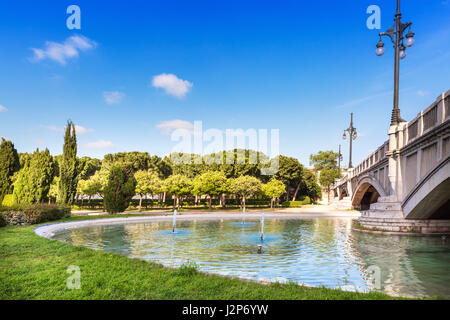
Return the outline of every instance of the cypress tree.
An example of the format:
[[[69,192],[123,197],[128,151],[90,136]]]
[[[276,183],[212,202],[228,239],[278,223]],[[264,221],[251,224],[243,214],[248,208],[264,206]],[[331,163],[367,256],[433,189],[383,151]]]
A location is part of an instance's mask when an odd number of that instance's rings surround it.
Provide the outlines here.
[[[76,194],[77,180],[77,156],[76,158],[77,151],[77,147],[75,127],[73,123],[69,120],[66,127],[64,140],[63,153],[59,168],[60,172],[59,173],[59,183],[58,188],[59,200],[62,204],[71,205],[73,201]]]
[[[104,202],[105,210],[109,213],[117,213],[125,211],[127,209],[132,198],[135,194],[136,184],[137,184],[136,179],[132,176],[127,176],[125,172],[119,167],[113,166],[110,171],[107,184],[104,189]]]
[[[31,156],[30,160],[25,162],[24,167],[19,172],[16,180],[14,184],[14,192],[13,194],[14,202],[18,204],[25,204],[42,203],[48,201],[48,195],[51,183],[53,179],[54,171],[53,159],[48,150],[48,148],[41,152],[37,149]]]
[[[12,181],[11,179],[14,173],[20,169],[20,165],[19,158],[17,151],[14,147],[14,144],[10,141],[5,140],[2,136],[2,140],[0,146],[0,205],[3,199],[6,194],[11,193],[12,189]]]

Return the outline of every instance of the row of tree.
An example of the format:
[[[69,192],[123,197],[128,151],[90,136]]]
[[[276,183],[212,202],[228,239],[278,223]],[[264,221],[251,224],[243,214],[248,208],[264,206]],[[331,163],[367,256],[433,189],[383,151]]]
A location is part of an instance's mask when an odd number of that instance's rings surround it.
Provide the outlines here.
[[[77,158],[77,145],[75,127],[70,120],[65,130],[63,154],[52,157],[48,150],[18,154],[11,142],[3,139],[0,148],[0,204],[4,195],[12,193],[15,202],[19,204],[44,202],[53,200],[70,206],[76,197],[88,197],[101,196],[104,200],[105,209],[109,211],[121,210],[134,195],[139,195],[141,199],[146,195],[157,195],[161,197],[172,196],[177,206],[183,198],[206,196],[211,207],[212,198],[219,198],[223,206],[227,195],[239,196],[244,206],[248,197],[263,196],[271,199],[271,207],[277,198],[283,196],[285,200],[295,200],[300,197],[307,196],[316,201],[321,195],[321,189],[318,184],[316,174],[302,166],[297,159],[280,155],[278,158],[279,170],[274,176],[261,175],[262,159],[267,160],[267,156],[262,153],[250,150],[233,150],[234,162],[230,164],[225,159],[231,152],[226,152],[204,156],[189,154],[173,154],[165,157],[151,156],[145,152],[126,152],[105,155],[103,160],[87,157]],[[322,186],[327,186],[330,179],[337,176],[335,153],[330,151],[311,156],[311,162],[317,171],[321,171],[320,179]],[[185,160],[181,163],[173,160],[180,158]],[[251,161],[255,156],[259,161]]]

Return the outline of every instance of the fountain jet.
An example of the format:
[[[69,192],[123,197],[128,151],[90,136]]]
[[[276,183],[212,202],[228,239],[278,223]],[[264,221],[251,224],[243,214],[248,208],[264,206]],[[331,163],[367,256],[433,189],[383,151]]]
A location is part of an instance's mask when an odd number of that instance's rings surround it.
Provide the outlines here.
[[[261,219],[261,233],[260,238],[262,242],[264,239],[264,212],[262,212]]]
[[[173,221],[172,225],[173,229],[172,232],[175,233],[176,221],[177,211],[175,208],[173,215]]]

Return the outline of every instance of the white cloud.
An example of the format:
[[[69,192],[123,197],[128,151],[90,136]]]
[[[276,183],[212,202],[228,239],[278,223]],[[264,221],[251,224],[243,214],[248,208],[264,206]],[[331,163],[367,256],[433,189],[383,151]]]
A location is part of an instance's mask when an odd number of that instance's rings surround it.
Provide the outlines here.
[[[109,148],[114,146],[112,142],[103,140],[99,140],[99,141],[87,143],[85,146],[88,148],[93,149],[98,149]]]
[[[84,127],[79,125],[75,125],[76,133],[77,134],[81,134],[79,135],[85,134],[89,132],[93,132],[95,130],[91,129],[88,129]]]
[[[87,51],[92,49],[96,47],[96,42],[85,37],[78,35],[67,38],[64,42],[60,43],[49,41],[46,42],[44,48],[40,49],[36,48],[31,48],[34,54],[32,61],[40,61],[45,59],[49,59],[57,62],[62,65],[66,64],[68,59],[74,58],[78,57],[81,51]]]
[[[125,96],[125,94],[118,91],[106,91],[104,92],[103,93],[103,97],[105,101],[108,105],[117,104],[118,104],[122,101]]]
[[[191,132],[193,132],[194,126],[192,123],[184,120],[172,120],[170,121],[164,121],[160,123],[156,126],[162,133],[166,135],[170,135],[174,130],[179,129],[185,129]]]
[[[180,98],[184,97],[188,92],[193,85],[191,82],[178,78],[176,75],[163,73],[159,75],[154,76],[152,80],[152,85],[157,88],[163,88],[167,94]]]
[[[0,112],[4,112],[8,111],[8,109],[2,105],[0,105]]]

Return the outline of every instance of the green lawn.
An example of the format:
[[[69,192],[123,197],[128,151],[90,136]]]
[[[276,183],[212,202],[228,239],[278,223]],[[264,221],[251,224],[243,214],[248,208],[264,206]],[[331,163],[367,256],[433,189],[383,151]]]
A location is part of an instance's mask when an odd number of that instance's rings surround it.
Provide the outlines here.
[[[184,270],[166,268],[160,265],[126,257],[117,254],[97,251],[83,247],[79,247],[39,237],[33,231],[34,226],[9,226],[0,229],[0,299],[198,299],[393,299],[387,295],[375,292],[367,294],[348,292],[323,288],[308,288],[293,284],[273,284],[267,285],[200,273],[190,269]],[[69,290],[66,286],[67,277],[71,276],[65,272],[70,265],[78,265],[81,270],[81,290]],[[73,217],[65,220],[80,220],[87,217]]]

